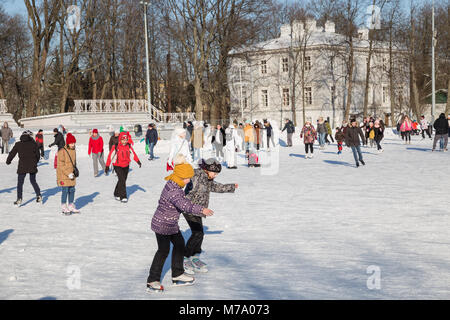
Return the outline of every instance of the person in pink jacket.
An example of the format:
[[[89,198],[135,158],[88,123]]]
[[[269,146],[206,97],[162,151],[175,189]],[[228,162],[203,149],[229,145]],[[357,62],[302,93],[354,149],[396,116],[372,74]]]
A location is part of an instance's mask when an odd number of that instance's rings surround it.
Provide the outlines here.
[[[405,144],[410,144],[411,142],[411,141],[412,122],[406,114],[400,126],[400,129],[401,133],[405,138]]]

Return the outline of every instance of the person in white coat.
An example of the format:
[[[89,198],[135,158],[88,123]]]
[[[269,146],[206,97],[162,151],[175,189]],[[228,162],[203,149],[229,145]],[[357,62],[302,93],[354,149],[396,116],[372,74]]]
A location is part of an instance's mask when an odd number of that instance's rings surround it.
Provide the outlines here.
[[[242,139],[238,132],[237,123],[229,126],[225,131],[226,144],[225,147],[225,159],[228,169],[237,169],[237,156],[236,152],[242,144]]]
[[[178,128],[174,130],[172,136],[170,146],[169,156],[167,162],[167,171],[173,170],[174,164],[174,159],[176,155],[181,154],[185,157],[186,161],[193,166],[193,161],[190,150],[189,143],[186,139],[186,130],[182,128]]]

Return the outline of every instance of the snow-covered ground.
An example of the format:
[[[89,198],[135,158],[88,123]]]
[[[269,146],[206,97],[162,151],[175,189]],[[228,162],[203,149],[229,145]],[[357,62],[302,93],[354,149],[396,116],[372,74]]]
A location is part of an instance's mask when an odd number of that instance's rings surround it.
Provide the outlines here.
[[[342,156],[336,155],[336,145],[332,144],[320,153],[316,148],[314,160],[304,159],[304,146],[296,135],[293,148],[280,147],[279,152],[279,167],[258,169],[245,167],[242,160],[238,170],[225,170],[216,178],[219,182],[240,184],[235,194],[212,194],[210,204],[216,215],[205,220],[206,232],[202,257],[209,265],[210,273],[198,275],[194,287],[171,288],[170,257],[166,262],[163,273],[166,290],[163,294],[146,294],[145,287],[148,271],[156,249],[156,239],[149,226],[164,183],[167,142],[159,143],[156,153],[160,158],[153,162],[146,161],[142,144],[136,146],[144,166],[140,169],[134,163],[128,179],[129,204],[116,203],[112,194],[117,178],[111,175],[94,178],[91,160],[85,156],[86,146],[78,146],[79,167],[81,174],[76,187],[76,203],[83,214],[66,217],[60,214],[60,191],[56,184],[52,160],[40,163],[38,179],[44,198],[44,205],[36,204],[28,177],[24,187],[24,206],[16,209],[12,204],[16,197],[16,162],[6,167],[4,155],[0,159],[0,299],[450,299],[450,208],[449,204],[450,174],[450,153],[431,152],[431,142],[415,136],[411,145],[404,145],[398,137],[390,135],[383,141],[384,153],[378,155],[374,149],[362,148],[367,166],[356,169],[350,149],[345,148]],[[179,222],[185,238],[191,235],[183,216]]]

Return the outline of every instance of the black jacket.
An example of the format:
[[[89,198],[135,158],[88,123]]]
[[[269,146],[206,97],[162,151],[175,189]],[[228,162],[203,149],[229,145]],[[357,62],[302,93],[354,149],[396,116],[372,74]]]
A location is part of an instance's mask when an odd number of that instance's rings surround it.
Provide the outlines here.
[[[8,156],[6,163],[9,165],[16,155],[17,153],[19,156],[19,161],[17,174],[37,173],[37,164],[40,158],[38,146],[34,139],[28,135],[22,135],[19,142],[16,143],[11,151]]]
[[[267,127],[266,125],[265,127],[267,131],[267,136],[270,137],[271,137],[273,128],[272,127],[270,123]]]
[[[286,131],[287,129],[287,133],[295,133],[295,127],[293,123],[289,120],[285,125],[282,130],[283,133],[285,129]]]
[[[383,139],[384,135],[384,129],[382,127],[376,128],[374,126],[374,131],[375,135],[374,140],[377,141],[381,141]]]
[[[54,136],[55,140],[52,144],[49,145],[49,147],[53,147],[51,146],[56,145],[58,147],[58,151],[63,148],[64,148],[65,144],[63,133],[59,132]]]
[[[360,145],[360,141],[359,136],[363,142],[365,139],[363,132],[360,127],[355,127],[349,126],[351,127],[348,127],[345,133],[345,142],[348,147],[355,147]]]
[[[216,128],[212,137],[211,143],[215,143],[222,144],[224,146],[226,145],[225,132],[226,131],[222,128],[220,129],[221,135],[221,140],[223,141],[216,142],[216,138],[215,138],[216,136],[217,130]]]
[[[119,137],[114,135],[112,136],[111,137],[109,141],[109,149],[111,152],[112,147],[117,144],[119,143]]]
[[[448,134],[449,128],[448,120],[446,119],[444,114],[441,114],[437,120],[434,123],[433,127],[435,128],[436,132],[436,134],[440,134],[440,135],[444,134]]]
[[[154,143],[156,145],[158,141],[158,134],[156,129],[148,129],[146,133],[146,144]]]

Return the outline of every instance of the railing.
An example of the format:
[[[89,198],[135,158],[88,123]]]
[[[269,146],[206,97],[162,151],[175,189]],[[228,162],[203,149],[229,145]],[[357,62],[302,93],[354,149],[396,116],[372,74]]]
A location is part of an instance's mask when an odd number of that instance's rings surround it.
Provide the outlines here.
[[[6,100],[4,99],[0,99],[0,114],[4,114],[8,113],[8,110],[6,104]]]
[[[149,109],[147,100],[139,99],[141,100],[74,100],[74,112],[78,114],[85,113],[148,113],[152,119],[158,122],[171,123],[195,120],[195,113],[165,113],[151,104]]]

